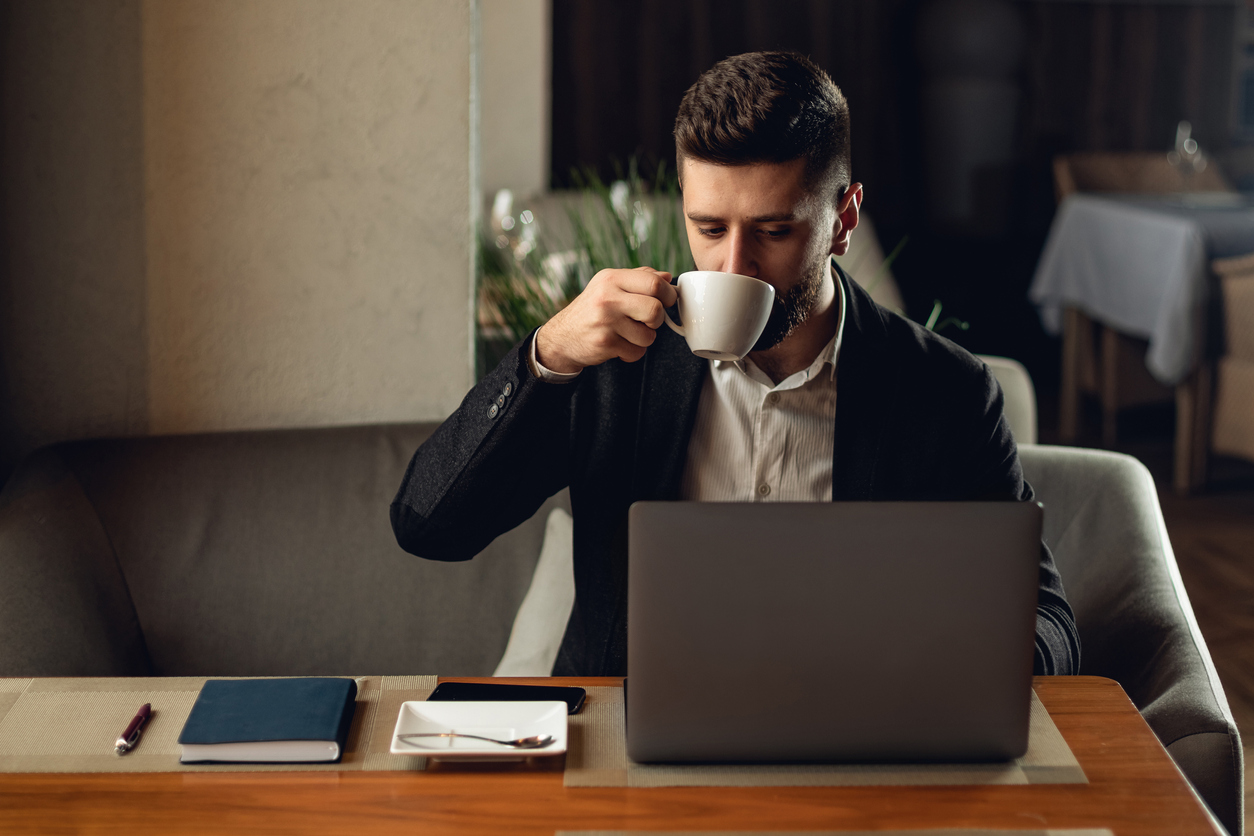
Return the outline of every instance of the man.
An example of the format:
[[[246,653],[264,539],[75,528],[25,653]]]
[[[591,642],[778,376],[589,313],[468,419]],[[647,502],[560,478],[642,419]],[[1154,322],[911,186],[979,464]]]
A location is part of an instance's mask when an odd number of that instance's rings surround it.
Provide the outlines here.
[[[414,554],[438,560],[468,560],[500,534],[527,519],[546,498],[569,485],[573,515],[576,601],[554,670],[556,675],[624,675],[626,671],[626,510],[636,500],[766,501],[1031,499],[1002,409],[1002,393],[987,368],[964,350],[880,307],[829,260],[846,252],[857,221],[863,188],[850,180],[848,107],[842,95],[824,72],[800,55],[758,52],[726,59],[705,73],[682,99],[675,130],[686,227],[696,267],[757,277],[774,285],[777,300],[764,334],[744,361],[703,361],[662,324],[663,310],[677,299],[670,274],[648,268],[601,271],[569,306],[515,348],[414,455],[391,512],[398,543]],[[1076,673],[1080,653],[1073,618],[1049,552],[1042,546],[1035,669],[1044,674]]]

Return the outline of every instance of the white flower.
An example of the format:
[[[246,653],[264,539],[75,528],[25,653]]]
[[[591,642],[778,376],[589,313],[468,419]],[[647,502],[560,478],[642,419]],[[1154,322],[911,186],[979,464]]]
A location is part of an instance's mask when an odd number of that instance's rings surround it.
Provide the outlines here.
[[[492,220],[497,227],[500,227],[504,218],[512,215],[513,196],[511,190],[503,188],[496,193],[494,198],[492,212]]]
[[[628,207],[629,187],[627,181],[619,180],[613,182],[610,188],[610,197],[611,205],[618,216],[625,221],[628,219]]]
[[[632,226],[635,240],[635,245],[637,246],[647,240],[652,222],[652,211],[640,201],[634,202],[634,217]]]

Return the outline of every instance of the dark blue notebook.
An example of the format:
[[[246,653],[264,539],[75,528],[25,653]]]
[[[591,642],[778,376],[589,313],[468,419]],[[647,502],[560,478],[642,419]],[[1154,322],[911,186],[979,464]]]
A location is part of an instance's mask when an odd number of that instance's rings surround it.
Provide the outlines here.
[[[342,757],[355,708],[356,681],[345,678],[287,678],[281,679],[210,680],[203,686],[178,739],[182,749],[181,762],[338,762]]]

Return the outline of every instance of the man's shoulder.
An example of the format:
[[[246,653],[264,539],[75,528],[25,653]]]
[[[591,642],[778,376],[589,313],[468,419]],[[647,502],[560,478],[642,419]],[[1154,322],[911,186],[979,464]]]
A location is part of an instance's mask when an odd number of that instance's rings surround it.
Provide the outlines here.
[[[890,311],[891,322],[889,339],[900,348],[902,358],[917,364],[929,373],[982,379],[988,374],[986,364],[969,351],[951,340],[897,314]]]
[[[911,384],[917,390],[932,391],[955,387],[965,390],[985,391],[993,386],[993,378],[986,365],[967,349],[907,318],[876,303],[865,290],[849,279],[851,307],[857,315],[852,319],[855,328],[862,331],[852,338],[866,340],[867,356],[884,365],[884,372]]]

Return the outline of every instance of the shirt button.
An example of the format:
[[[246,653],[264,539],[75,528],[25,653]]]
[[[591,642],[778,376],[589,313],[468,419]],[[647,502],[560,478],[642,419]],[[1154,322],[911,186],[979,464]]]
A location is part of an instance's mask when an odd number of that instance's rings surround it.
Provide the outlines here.
[[[503,394],[507,397],[512,394],[513,387],[511,382],[507,382],[503,389]]]
[[[492,404],[489,408],[487,414],[489,419],[493,419],[498,415],[499,409],[496,404]]]
[[[769,484],[763,483],[758,486],[757,491],[759,495],[764,497],[770,494],[771,490]]]
[[[778,403],[779,399],[779,395],[776,393],[772,393],[768,395],[766,400],[769,405],[774,405]]]

